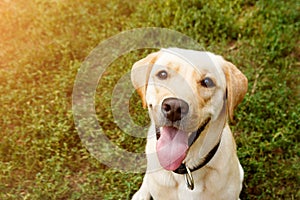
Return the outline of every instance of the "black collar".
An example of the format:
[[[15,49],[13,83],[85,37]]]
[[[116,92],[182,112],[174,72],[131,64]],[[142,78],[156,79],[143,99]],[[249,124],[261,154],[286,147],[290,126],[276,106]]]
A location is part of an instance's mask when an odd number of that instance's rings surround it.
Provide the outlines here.
[[[202,162],[194,168],[190,169],[190,173],[191,172],[195,171],[201,168],[207,164],[214,156],[217,151],[220,144],[220,139],[219,141],[214,147],[204,158],[203,162]],[[184,163],[182,163],[177,169],[172,172],[174,172],[178,174],[187,174],[188,172]]]
[[[217,151],[218,148],[220,143],[220,139],[219,141],[206,156],[205,156],[203,161],[194,168],[190,169],[190,173],[191,172],[195,171],[201,168],[207,164],[213,157]],[[198,138],[202,132],[203,132],[210,121],[210,119],[208,119],[197,131],[193,132],[191,136],[189,137],[188,144],[190,148]],[[178,174],[186,174],[188,173],[186,165],[183,162],[177,169],[172,172],[174,172]]]

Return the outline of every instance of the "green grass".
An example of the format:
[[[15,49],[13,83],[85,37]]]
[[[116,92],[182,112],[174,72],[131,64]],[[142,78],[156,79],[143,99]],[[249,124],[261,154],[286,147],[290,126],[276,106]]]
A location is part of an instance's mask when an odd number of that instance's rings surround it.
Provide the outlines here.
[[[231,126],[236,136],[239,157],[245,171],[244,188],[241,195],[241,199],[300,199],[299,131],[300,127],[299,81],[300,53],[300,4],[296,1],[213,0],[209,1],[144,1],[94,0],[82,1],[78,0],[52,1],[28,0],[0,1],[0,131],[0,199],[127,199],[139,188],[144,174],[125,173],[111,169],[92,157],[82,144],[74,125],[72,113],[72,91],[77,72],[86,56],[102,41],[120,32],[134,28],[153,26],[173,29],[192,37],[207,49],[223,56],[234,63],[245,73],[249,80],[249,89],[245,99],[235,112],[235,120]],[[136,51],[117,59],[111,66],[97,88],[96,103],[96,110],[100,124],[109,138],[120,147],[135,152],[143,152],[145,139],[135,138],[123,133],[116,125],[112,116],[110,104],[112,90],[118,79],[130,70],[132,64],[148,52]],[[138,100],[138,107],[130,107],[133,119],[137,123],[145,125],[149,122],[146,111],[141,108],[141,103],[135,93],[131,100],[131,106]]]

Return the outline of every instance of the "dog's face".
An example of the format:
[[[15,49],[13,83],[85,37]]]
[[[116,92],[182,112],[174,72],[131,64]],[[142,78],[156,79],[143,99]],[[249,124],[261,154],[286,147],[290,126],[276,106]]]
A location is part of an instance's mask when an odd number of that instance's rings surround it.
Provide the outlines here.
[[[243,74],[233,65],[225,60],[221,57],[208,52],[195,51],[178,49],[164,49],[156,53],[151,54],[134,64],[132,71],[132,81],[143,101],[143,105],[148,107],[151,120],[160,131],[162,136],[158,141],[157,146],[166,146],[165,143],[173,144],[171,147],[176,149],[182,153],[175,153],[171,161],[178,160],[182,161],[185,156],[184,152],[187,150],[187,139],[190,133],[196,130],[208,121],[213,121],[217,119],[222,109],[226,95],[228,96],[228,109],[231,119],[233,115],[233,110],[242,99],[247,91],[247,80]],[[180,163],[175,161],[175,165],[163,165],[166,169],[173,170]],[[170,148],[164,153],[162,153],[163,157],[170,154]],[[167,163],[172,162],[168,159]]]
[[[147,103],[150,115],[157,127],[170,126],[174,127],[188,133],[196,130],[206,121],[217,116],[222,108],[222,106],[214,106],[223,104],[223,99],[226,89],[225,77],[221,70],[215,67],[216,63],[211,62],[210,58],[210,54],[202,52],[197,54],[202,57],[203,63],[199,63],[199,65],[195,65],[184,58],[180,57],[172,52],[162,52],[157,58],[150,72],[146,92],[146,103]]]

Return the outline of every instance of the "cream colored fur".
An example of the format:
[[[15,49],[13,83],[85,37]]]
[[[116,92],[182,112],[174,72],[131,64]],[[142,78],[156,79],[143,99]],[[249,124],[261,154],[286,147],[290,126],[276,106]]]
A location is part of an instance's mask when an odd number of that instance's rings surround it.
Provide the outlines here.
[[[206,119],[210,118],[211,120],[208,126],[201,134],[194,144],[190,148],[184,161],[189,168],[195,167],[200,161],[203,152],[208,152],[213,148],[217,141],[209,138],[218,138],[217,134],[213,136],[208,135],[209,129],[220,123],[218,118],[222,109],[225,94],[227,89],[227,103],[228,117],[232,120],[234,109],[242,100],[247,90],[247,79],[233,64],[225,60],[220,56],[207,52],[177,49],[162,49],[135,63],[132,69],[132,81],[134,86],[142,99],[144,107],[148,108],[151,124],[148,133],[146,149],[147,159],[147,170],[141,187],[132,198],[134,200],[148,200],[151,196],[156,200],[190,200],[194,199],[209,200],[234,200],[238,199],[242,188],[243,174],[243,170],[239,162],[236,152],[236,145],[233,136],[227,123],[219,132],[221,133],[221,143],[216,153],[209,163],[202,168],[192,173],[195,183],[195,189],[191,190],[187,188],[184,176],[162,168],[156,154],[156,137],[155,126],[166,126],[165,121],[161,112],[161,105],[163,100],[170,97],[175,97],[183,100],[188,103],[190,107],[189,112],[181,121],[173,125],[189,134],[196,130],[203,124]],[[210,88],[202,87],[201,82],[205,77],[209,77],[214,82],[215,86]],[[164,69],[168,74],[168,78],[164,80],[160,80],[156,74]]]

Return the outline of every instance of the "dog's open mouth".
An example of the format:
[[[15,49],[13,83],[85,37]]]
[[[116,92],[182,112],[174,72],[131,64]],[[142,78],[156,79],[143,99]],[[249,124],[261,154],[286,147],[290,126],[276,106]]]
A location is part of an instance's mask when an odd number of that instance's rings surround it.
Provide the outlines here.
[[[197,139],[201,133],[205,130],[210,121],[209,117],[196,131],[191,133],[190,138],[187,133],[179,129],[172,126],[164,126],[156,129],[156,135],[157,139],[156,150],[160,164],[164,169],[172,171],[176,170],[182,163],[185,158],[189,148]]]
[[[187,151],[189,147],[188,144],[188,134],[183,131],[171,126],[165,126],[159,128],[159,131],[157,131],[157,136],[158,140],[157,142],[156,149],[159,161],[161,165],[164,169],[173,171],[179,167],[186,156]]]

